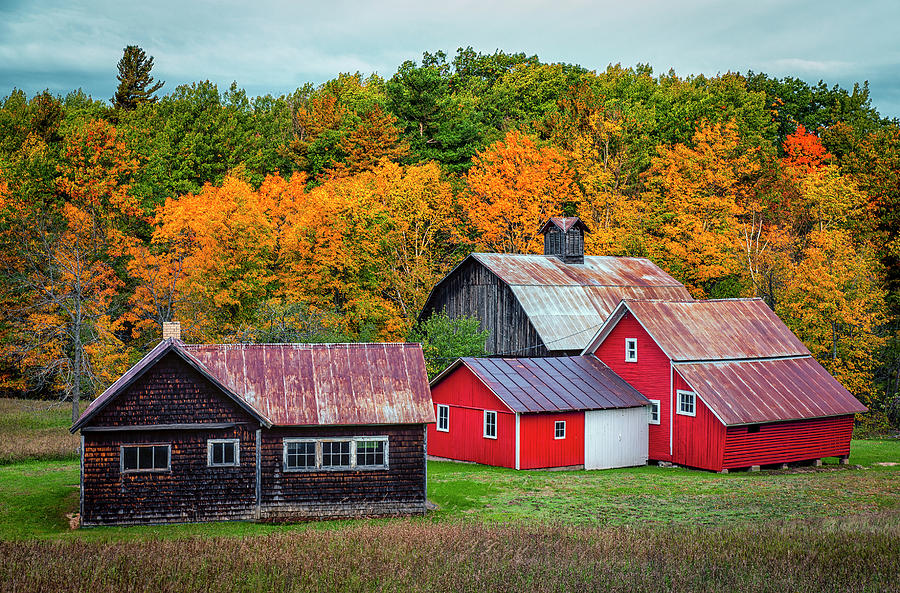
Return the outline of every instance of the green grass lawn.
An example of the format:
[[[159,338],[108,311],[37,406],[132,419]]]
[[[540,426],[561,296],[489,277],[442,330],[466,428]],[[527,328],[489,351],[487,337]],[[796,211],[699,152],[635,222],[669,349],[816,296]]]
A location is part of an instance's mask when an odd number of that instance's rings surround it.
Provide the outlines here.
[[[68,429],[71,424],[71,404],[62,404],[58,402],[0,398],[0,465],[35,459],[51,460],[76,458],[79,436],[69,433]]]
[[[677,468],[644,467],[598,471],[518,471],[471,464],[444,462],[429,462],[429,498],[440,507],[422,522],[535,523],[559,523],[577,526],[728,526],[793,521],[812,521],[822,525],[841,524],[878,517],[877,524],[900,526],[900,466],[874,465],[880,463],[900,462],[900,440],[853,441],[851,459],[861,466],[839,467],[834,460],[820,469],[804,468],[788,472],[770,471],[721,474]],[[256,524],[247,522],[70,530],[67,515],[78,511],[78,460],[22,462],[0,466],[0,539],[65,538],[100,540],[178,538],[197,536],[259,535],[312,529],[340,528],[357,522],[340,521],[286,525]]]

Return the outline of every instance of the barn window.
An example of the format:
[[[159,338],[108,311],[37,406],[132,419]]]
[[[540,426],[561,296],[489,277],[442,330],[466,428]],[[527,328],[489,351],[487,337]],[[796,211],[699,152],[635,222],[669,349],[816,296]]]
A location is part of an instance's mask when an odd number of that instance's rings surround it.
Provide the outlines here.
[[[355,465],[361,468],[382,468],[387,466],[387,438],[369,439],[361,439],[355,441],[356,456]]]
[[[313,470],[317,468],[316,440],[290,439],[292,440],[285,439],[284,444],[284,466],[286,470],[291,470],[295,471],[304,470]]]
[[[554,438],[557,439],[565,439],[566,433],[566,421],[555,421]]]
[[[123,472],[137,472],[166,471],[170,469],[170,445],[123,445],[120,449],[121,468]]]
[[[239,466],[239,439],[211,439],[207,441],[208,455],[208,466]]]
[[[637,362],[638,358],[637,353],[637,338],[625,338],[625,362]]]
[[[759,423],[754,425],[749,425],[747,428],[747,433],[751,434],[760,432],[760,427]]]
[[[449,406],[441,404],[437,404],[437,430],[444,432],[449,432]]]
[[[660,425],[660,401],[651,399],[649,409],[649,424]]]
[[[322,467],[332,469],[351,468],[351,440],[335,440],[333,441],[322,441]]]
[[[497,413],[494,411],[484,411],[484,437],[496,439],[497,437]]]
[[[678,390],[677,392],[678,396],[678,413],[682,415],[694,416],[696,415],[695,400],[695,396],[694,392]]]

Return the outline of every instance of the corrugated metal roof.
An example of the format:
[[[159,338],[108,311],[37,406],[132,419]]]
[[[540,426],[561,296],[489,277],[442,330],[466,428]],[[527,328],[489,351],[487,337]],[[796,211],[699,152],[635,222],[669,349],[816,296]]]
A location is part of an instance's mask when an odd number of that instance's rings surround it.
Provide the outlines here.
[[[265,424],[284,425],[320,425],[413,424],[435,422],[422,351],[419,344],[397,343],[363,344],[186,344],[173,340],[166,340],[157,346],[92,403],[71,430],[76,430],[168,352],[175,352]]]
[[[586,233],[590,233],[590,230],[584,222],[578,217],[550,217],[548,221],[543,224],[538,230],[538,234],[544,234],[551,225],[556,226],[560,231],[565,232],[569,231],[573,227],[577,225]]]
[[[510,286],[545,345],[552,351],[582,349],[622,299],[667,299],[690,300],[691,296],[683,286],[649,260],[641,258],[586,256],[584,264],[566,264],[555,256],[475,253],[473,257]]]
[[[724,299],[716,300],[680,302],[666,301],[626,301],[623,305],[633,314],[669,357],[676,361],[769,358],[777,357],[811,355],[809,351],[803,344],[761,299]]]
[[[624,408],[648,405],[648,400],[595,357],[571,357],[525,358],[463,358],[433,381],[431,385],[436,385],[461,365],[465,365],[499,398],[513,411],[522,413]]]
[[[405,343],[366,343],[362,344],[261,344],[183,345],[184,349],[202,363],[210,372],[276,425],[329,425],[408,424],[435,422],[421,345]]]
[[[812,357],[734,362],[677,364],[675,368],[721,421],[727,425],[734,425],[842,415],[864,412],[867,408],[859,402]]]

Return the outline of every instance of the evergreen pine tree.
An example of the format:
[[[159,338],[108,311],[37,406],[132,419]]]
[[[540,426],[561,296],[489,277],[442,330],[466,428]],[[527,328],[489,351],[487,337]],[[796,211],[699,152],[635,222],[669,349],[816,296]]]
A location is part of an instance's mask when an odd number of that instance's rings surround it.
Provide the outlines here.
[[[143,50],[135,45],[129,45],[123,49],[123,56],[118,63],[118,73],[117,78],[120,82],[112,101],[115,109],[134,110],[141,102],[155,102],[157,97],[151,96],[164,85],[163,81],[155,82],[150,73],[153,66],[153,56],[148,58]]]

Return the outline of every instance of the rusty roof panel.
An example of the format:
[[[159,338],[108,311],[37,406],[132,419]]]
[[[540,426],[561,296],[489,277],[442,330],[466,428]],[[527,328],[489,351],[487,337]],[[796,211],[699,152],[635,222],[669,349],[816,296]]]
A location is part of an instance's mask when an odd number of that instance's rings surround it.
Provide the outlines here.
[[[182,348],[201,363],[212,375],[243,398],[275,425],[311,425],[410,424],[434,422],[433,411],[421,347],[417,344],[387,344],[251,344],[213,345],[181,344]]]
[[[595,357],[579,357],[526,358],[464,358],[434,380],[435,385],[461,365],[465,365],[499,398],[513,411],[524,413],[623,408],[647,405],[649,401]]]
[[[675,302],[671,301],[627,301],[625,305],[672,360],[679,361],[765,358],[810,355],[809,351],[802,343],[761,299],[723,299],[719,300]]]
[[[683,300],[690,297],[684,286],[533,286],[518,285],[510,287],[547,348],[552,351],[583,349],[622,299],[646,298]]]
[[[611,287],[632,286],[662,286],[677,287],[683,290],[683,298],[690,299],[689,295],[682,285],[648,259],[642,258],[599,256],[585,256],[583,264],[567,264],[555,256],[547,255],[529,255],[486,253],[473,253],[472,257],[484,265],[509,285],[542,286],[607,286]]]
[[[734,425],[846,415],[864,412],[868,409],[858,401],[812,357],[731,362],[677,364],[676,370],[696,392],[701,399],[725,425]]]

